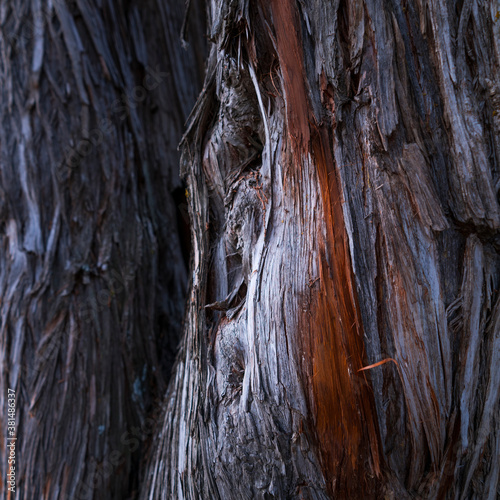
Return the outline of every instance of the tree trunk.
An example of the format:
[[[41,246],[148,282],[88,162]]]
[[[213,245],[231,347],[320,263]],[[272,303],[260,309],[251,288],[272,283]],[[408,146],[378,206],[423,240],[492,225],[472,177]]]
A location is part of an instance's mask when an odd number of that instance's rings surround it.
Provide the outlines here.
[[[499,495],[500,449],[500,204],[500,88],[500,25],[498,4],[492,1],[301,1],[285,0],[249,1],[212,0],[209,4],[209,36],[211,46],[205,82],[183,144],[182,170],[187,180],[193,240],[193,272],[183,341],[144,480],[141,498],[233,499],[256,498],[477,498],[493,500]]]
[[[183,189],[178,176],[179,157],[177,150],[186,119],[200,90],[203,62],[204,9],[194,5],[188,20],[182,3],[174,1],[4,0],[0,2],[0,333],[1,476],[0,489],[2,498],[37,499],[131,499],[138,487],[139,458],[155,420],[145,417],[161,405],[153,400],[163,394],[179,341],[186,294],[187,270],[182,251]],[[16,393],[15,493],[9,491],[7,453],[12,442],[7,435],[8,388]],[[193,44],[186,51],[181,47],[181,32]]]
[[[500,458],[500,88],[500,7],[492,1],[367,1],[213,0],[207,3],[210,47],[204,84],[183,142],[181,168],[186,181],[192,234],[191,274],[187,272],[181,240],[183,189],[177,177],[177,142],[196,95],[203,59],[203,7],[192,1],[187,24],[182,3],[156,1],[0,0],[0,343],[0,401],[4,425],[10,388],[16,393],[16,489],[18,498],[99,499],[139,497],[145,499],[346,498],[496,499],[499,494]],[[187,276],[191,277],[182,343],[150,450],[146,446],[161,407],[155,398],[165,390],[181,324]],[[0,489],[7,495],[7,424],[1,427]],[[178,33],[193,43],[183,52]],[[140,458],[149,458],[139,479]]]

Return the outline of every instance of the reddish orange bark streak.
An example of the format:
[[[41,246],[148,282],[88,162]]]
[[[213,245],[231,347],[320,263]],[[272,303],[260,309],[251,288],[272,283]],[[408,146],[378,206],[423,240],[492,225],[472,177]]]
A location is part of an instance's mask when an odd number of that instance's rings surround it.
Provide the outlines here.
[[[368,479],[370,472],[367,462],[371,462],[374,474],[380,474],[379,442],[373,398],[363,374],[355,375],[363,367],[364,351],[362,328],[354,285],[354,281],[341,202],[342,198],[335,165],[326,141],[326,131],[318,131],[313,137],[312,151],[314,155],[323,197],[327,234],[320,270],[321,285],[317,302],[316,324],[311,325],[311,348],[315,372],[323,373],[321,380],[313,382],[313,390],[317,411],[317,432],[323,447],[323,453],[329,472],[338,480],[338,494],[351,497],[358,491],[368,494],[367,489],[372,488]]]
[[[310,389],[311,405],[315,412],[316,432],[322,453],[324,471],[331,490],[341,497],[353,498],[361,493],[370,498],[373,493],[373,473],[380,475],[379,441],[374,402],[364,374],[356,374],[363,369],[364,348],[361,322],[354,285],[354,280],[342,207],[342,193],[326,129],[313,127],[318,121],[313,115],[308,97],[299,22],[296,3],[290,0],[271,0],[272,21],[276,36],[276,43],[284,84],[287,124],[297,169],[304,163],[311,152],[316,165],[323,202],[327,239],[318,234],[321,258],[320,267],[320,285],[315,301],[316,309],[312,319],[305,317],[304,322],[310,333],[301,340],[312,364],[305,372],[314,374],[306,384]]]
[[[296,3],[286,0],[273,0],[271,5],[281,69],[283,77],[286,96],[285,102],[287,118],[288,132],[292,141],[292,146],[294,151],[308,152],[310,137],[309,114],[309,104],[307,99],[306,84],[304,79],[303,56],[302,44],[300,42],[300,27],[297,10]]]

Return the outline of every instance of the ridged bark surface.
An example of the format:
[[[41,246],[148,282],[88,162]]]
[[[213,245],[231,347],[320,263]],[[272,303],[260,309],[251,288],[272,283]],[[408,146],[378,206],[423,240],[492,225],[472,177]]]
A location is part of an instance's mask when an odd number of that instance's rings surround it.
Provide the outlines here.
[[[152,433],[153,418],[146,415],[160,406],[152,400],[163,395],[179,341],[186,293],[187,274],[177,223],[183,224],[178,145],[187,118],[201,86],[204,60],[204,8],[193,8],[184,35],[191,44],[185,51],[180,40],[186,5],[176,1],[40,0],[1,0],[0,5],[0,387],[1,424],[0,493],[1,498],[38,499],[130,499],[137,493],[140,455]],[[15,389],[17,403],[16,496],[7,491],[6,430],[7,388]]]
[[[500,18],[498,2],[433,0],[416,2],[371,0],[362,2],[213,0],[209,4],[209,38],[211,46],[205,83],[184,142],[182,166],[188,184],[193,240],[193,272],[184,338],[140,498],[351,498],[497,498],[499,491],[500,413],[500,343],[499,70]]]
[[[183,27],[185,3],[93,0],[0,0],[0,406],[6,408],[7,387],[17,395],[17,484],[19,498],[169,499],[342,498],[497,499],[500,471],[500,6],[496,1],[312,0],[210,0],[205,7],[190,1],[190,23]],[[191,271],[185,268],[178,228],[181,193],[176,145],[195,98],[203,61],[204,14],[208,15],[209,50],[204,84],[182,145],[181,172],[186,182],[192,234]],[[152,399],[164,393],[186,298],[187,311],[181,347],[162,405]],[[5,494],[5,433],[1,431],[0,487]],[[192,43],[187,52],[181,49],[180,32]],[[138,475],[142,457],[148,462]]]

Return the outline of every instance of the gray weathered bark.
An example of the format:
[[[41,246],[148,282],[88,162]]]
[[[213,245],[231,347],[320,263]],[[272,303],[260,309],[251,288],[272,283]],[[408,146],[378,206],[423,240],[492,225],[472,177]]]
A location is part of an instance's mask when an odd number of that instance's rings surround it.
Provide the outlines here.
[[[187,183],[193,245],[192,274],[183,340],[140,487],[140,498],[418,498],[495,499],[499,495],[500,455],[500,189],[499,5],[492,0],[367,1],[213,0],[207,4],[210,47],[205,82],[183,143],[182,171]],[[17,486],[20,498],[129,498],[137,493],[140,455],[158,412],[152,398],[164,390],[182,314],[187,274],[179,242],[174,199],[181,199],[175,147],[194,98],[202,61],[202,8],[191,5],[191,51],[182,51],[178,39],[185,7],[172,2],[0,0],[0,343],[0,404],[4,409],[8,386],[17,392]],[[1,487],[5,491],[5,434],[2,430]]]
[[[402,0],[353,2],[212,0],[209,4],[209,36],[211,43],[206,80],[183,145],[183,169],[188,185],[194,247],[194,265],[184,338],[146,473],[141,498],[419,498],[498,499],[500,458],[500,235],[500,126],[500,21],[497,1]]]
[[[181,217],[176,193],[184,193],[178,175],[178,146],[186,120],[199,91],[203,66],[204,8],[193,7],[183,35],[192,45],[183,50],[180,35],[186,6],[176,1],[0,0],[0,398],[1,416],[0,495],[7,498],[6,440],[7,388],[15,389],[17,402],[16,499],[126,499],[137,491],[140,454],[153,422],[146,412],[154,409],[153,399],[164,392],[180,334],[188,274],[182,254],[177,219]]]

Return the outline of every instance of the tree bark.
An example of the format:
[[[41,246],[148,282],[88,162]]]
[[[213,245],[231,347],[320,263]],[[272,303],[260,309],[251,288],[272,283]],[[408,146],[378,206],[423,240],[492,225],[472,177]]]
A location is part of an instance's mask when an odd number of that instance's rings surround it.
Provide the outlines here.
[[[160,405],[155,399],[163,395],[179,341],[186,294],[187,270],[182,251],[183,188],[178,176],[179,158],[177,148],[186,120],[201,85],[204,57],[204,9],[194,2],[188,19],[182,2],[2,0],[0,6],[0,380],[1,431],[0,488],[2,498],[47,499],[132,499],[137,491],[140,454],[152,432],[154,417],[145,418]],[[8,388],[15,390],[17,408],[16,493],[8,492],[6,446]],[[182,49],[181,34],[192,46]]]
[[[499,5],[492,1],[306,1],[281,0],[257,1],[212,0],[208,5],[210,51],[205,82],[183,144],[182,171],[187,179],[193,240],[193,271],[184,337],[146,473],[140,498],[353,498],[498,499],[500,463],[500,240]]]
[[[193,0],[187,24],[183,6],[173,2],[0,0],[0,372],[2,425],[9,387],[16,392],[17,414],[16,477],[18,498],[77,499],[145,499],[346,498],[496,499],[500,492],[500,167],[500,13],[494,0],[365,1],[215,0],[207,1],[209,51],[204,84],[182,144],[181,172],[186,182],[192,238],[191,268],[188,272],[181,248],[183,188],[178,178],[177,142],[196,95],[203,62],[203,7]],[[0,489],[6,494],[6,437],[1,427]],[[167,388],[186,296],[186,315],[181,347]],[[188,52],[182,50],[178,33],[192,42]],[[166,390],[163,406],[154,400]],[[139,478],[140,459],[148,458]]]

